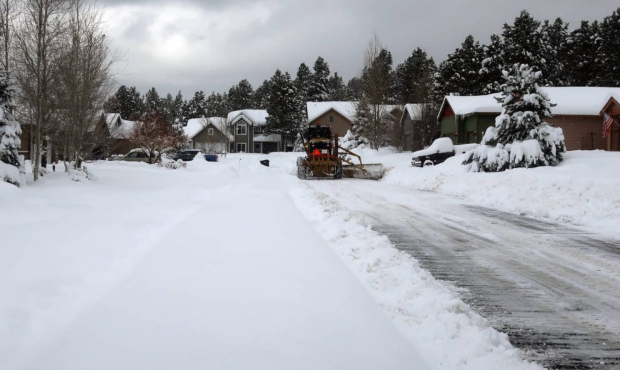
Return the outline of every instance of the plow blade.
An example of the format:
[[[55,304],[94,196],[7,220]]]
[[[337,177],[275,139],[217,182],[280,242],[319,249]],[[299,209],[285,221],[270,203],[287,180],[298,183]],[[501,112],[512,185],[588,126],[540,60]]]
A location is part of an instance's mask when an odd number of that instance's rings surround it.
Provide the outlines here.
[[[378,180],[382,178],[384,173],[383,166],[382,164],[365,164],[361,165],[342,165],[342,173],[344,178],[354,178],[365,179]]]

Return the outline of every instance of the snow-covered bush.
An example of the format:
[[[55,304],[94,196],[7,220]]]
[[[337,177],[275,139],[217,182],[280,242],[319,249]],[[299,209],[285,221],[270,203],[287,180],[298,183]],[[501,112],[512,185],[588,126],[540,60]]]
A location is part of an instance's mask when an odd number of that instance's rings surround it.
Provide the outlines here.
[[[92,178],[92,174],[88,170],[86,166],[82,166],[76,169],[75,162],[64,162],[65,171],[68,175],[72,181],[79,182],[90,181]]]
[[[185,168],[187,164],[182,160],[180,159],[176,161],[173,160],[168,158],[164,158],[162,157],[161,161],[157,163],[158,166],[170,169],[174,169]]]
[[[339,146],[346,149],[350,150],[357,149],[364,149],[369,147],[368,141],[363,137],[355,136],[350,129],[348,130],[346,135],[339,139]]]
[[[478,172],[493,172],[520,167],[533,167],[554,165],[560,162],[565,151],[564,136],[561,128],[556,128],[543,121],[540,117],[552,117],[551,110],[552,105],[548,97],[539,87],[536,82],[541,76],[541,72],[535,72],[532,66],[514,64],[509,71],[504,70],[503,75],[505,82],[502,86],[502,95],[498,100],[504,108],[504,113],[496,118],[495,125],[487,129],[480,146],[468,153],[463,164],[471,164],[471,171]]]
[[[21,145],[20,134],[21,136],[21,129],[20,125],[14,118],[12,112],[11,96],[12,90],[8,83],[6,71],[0,71],[0,167],[0,181],[4,181],[18,186],[22,183],[25,172],[23,157],[19,155],[18,151]]]

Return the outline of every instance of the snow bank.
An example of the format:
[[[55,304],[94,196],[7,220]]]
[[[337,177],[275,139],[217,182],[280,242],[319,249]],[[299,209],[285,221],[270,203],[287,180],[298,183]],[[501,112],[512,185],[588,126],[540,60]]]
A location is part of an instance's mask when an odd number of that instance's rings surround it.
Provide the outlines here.
[[[470,369],[475,370],[516,369],[542,369],[538,365],[521,360],[519,351],[510,344],[506,335],[498,332],[447,288],[432,277],[430,273],[420,267],[419,263],[408,254],[397,250],[388,238],[372,230],[370,226],[366,226],[363,219],[350,212],[329,194],[315,191],[310,183],[294,180],[291,186],[291,193],[298,206],[336,253],[365,286],[370,294],[382,307],[402,334],[418,349],[432,369]]]
[[[462,199],[466,202],[529,216],[556,220],[587,228],[616,237],[620,237],[620,193],[616,190],[620,180],[620,153],[599,151],[572,151],[565,154],[564,161],[554,167],[509,170],[502,173],[468,173],[467,166],[460,165],[465,157],[461,155],[449,159],[444,163],[432,168],[414,168],[408,165],[412,155],[406,153],[389,156],[378,156],[372,159],[381,162],[391,168],[383,179],[386,183],[404,186],[426,191],[434,191]]]

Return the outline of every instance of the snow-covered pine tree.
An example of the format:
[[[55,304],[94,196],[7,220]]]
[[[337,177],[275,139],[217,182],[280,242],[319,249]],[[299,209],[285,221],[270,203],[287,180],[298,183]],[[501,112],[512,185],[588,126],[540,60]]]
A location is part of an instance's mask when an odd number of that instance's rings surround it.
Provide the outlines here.
[[[435,75],[436,83],[435,96],[438,103],[442,101],[444,97],[452,94],[461,95],[480,95],[484,87],[480,77],[480,70],[483,58],[483,50],[479,43],[474,40],[473,36],[469,35],[462,44],[461,47],[456,49],[453,53],[449,54],[447,59],[439,65],[439,70]]]
[[[541,30],[543,41],[546,46],[546,53],[545,58],[547,62],[547,69],[542,73],[548,73],[547,82],[552,86],[567,86],[568,82],[566,76],[565,65],[568,48],[567,39],[568,41],[568,24],[564,22],[561,18],[558,18],[552,23],[546,20],[543,23]]]
[[[370,142],[364,135],[370,128],[372,117],[371,107],[367,99],[360,99],[355,105],[355,110],[351,130],[344,136],[342,144],[344,148],[351,149],[370,146]]]
[[[278,134],[282,135],[286,145],[293,145],[298,135],[303,129],[305,118],[303,111],[302,103],[299,99],[295,86],[288,72],[283,73],[278,69],[269,82],[270,89],[270,93],[267,100],[267,105],[266,109],[268,114],[265,130],[266,134]]]
[[[605,17],[599,26],[599,33],[600,43],[596,55],[599,55],[601,70],[597,80],[597,86],[620,86],[620,7],[610,15],[612,16]]]
[[[226,117],[228,112],[233,110],[228,108],[227,102],[223,95],[213,92],[207,99],[206,102],[206,108],[207,112],[210,117]]]
[[[549,65],[547,59],[549,55],[549,50],[542,31],[541,23],[530,16],[528,12],[524,10],[520,14],[515,20],[513,25],[504,24],[502,33],[503,41],[503,58],[505,65],[524,64],[535,66],[542,72],[542,76],[539,82],[542,85],[548,85],[550,76],[548,71]]]
[[[326,101],[330,98],[329,85],[329,81],[330,73],[329,66],[322,57],[318,57],[313,67],[314,71],[312,77],[310,86],[308,90],[308,101],[321,102]]]
[[[569,86],[595,86],[597,80],[601,73],[601,64],[599,60],[598,49],[598,22],[594,21],[591,25],[588,21],[582,21],[580,27],[572,31],[568,37],[567,43],[568,47],[566,59],[565,77]]]
[[[185,106],[185,118],[188,119],[204,117],[207,117],[206,104],[206,97],[203,91],[202,90],[195,92],[194,96]]]
[[[329,88],[330,94],[329,101],[348,101],[348,95],[347,87],[344,82],[341,76],[340,77],[336,71],[333,76],[329,78]]]
[[[149,112],[161,112],[162,108],[161,106],[162,104],[161,99],[154,86],[152,88],[148,90],[144,97],[144,105],[145,109]]]
[[[489,127],[483,138],[480,146],[468,153],[463,164],[471,164],[471,172],[493,172],[520,167],[528,168],[533,167],[554,165],[562,161],[562,154],[565,150],[564,136],[561,128],[554,127],[543,121],[543,117],[551,117],[551,109],[552,105],[547,96],[540,88],[537,83],[541,76],[541,72],[536,72],[533,67],[523,64],[514,64],[510,69],[503,71],[505,82],[502,86],[502,96],[496,99],[502,104],[505,112],[496,118],[495,126]]]
[[[262,84],[256,89],[254,96],[253,109],[266,109],[269,96],[271,91],[270,80],[264,80]]]
[[[436,67],[434,60],[428,57],[425,51],[417,47],[408,58],[403,63],[398,65],[395,71],[395,88],[396,102],[401,104],[414,103],[419,103],[418,99],[421,95],[421,90],[425,89],[420,85],[431,79],[433,81]]]
[[[491,94],[500,91],[500,87],[503,83],[502,72],[503,67],[505,64],[503,57],[503,41],[499,35],[493,34],[490,38],[490,44],[483,46],[483,59],[481,63],[480,74],[480,82],[483,94]]]
[[[298,92],[299,98],[302,102],[308,102],[309,90],[313,79],[311,70],[305,63],[301,63],[298,69],[296,77],[294,81],[295,86]]]
[[[23,182],[22,179],[25,172],[23,164],[23,158],[19,155],[18,151],[21,145],[20,134],[21,136],[21,126],[14,118],[12,113],[13,107],[11,100],[12,96],[12,89],[9,83],[6,71],[0,71],[0,180],[19,186]]]
[[[243,79],[236,85],[230,88],[228,94],[228,104],[231,111],[243,110],[244,109],[251,109],[253,102],[254,92],[253,88],[247,79]],[[209,115],[213,115],[210,112]]]

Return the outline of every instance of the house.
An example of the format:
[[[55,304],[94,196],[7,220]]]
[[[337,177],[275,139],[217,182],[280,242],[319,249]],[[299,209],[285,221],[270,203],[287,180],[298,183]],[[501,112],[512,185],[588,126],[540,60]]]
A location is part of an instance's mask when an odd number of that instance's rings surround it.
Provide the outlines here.
[[[281,151],[283,147],[281,135],[277,134],[265,135],[264,129],[268,115],[266,110],[258,110],[247,109],[230,112],[228,115],[227,120],[228,127],[233,139],[230,145],[230,152],[243,153],[266,153]]]
[[[107,145],[107,155],[121,154],[125,154],[135,148],[135,144],[130,139],[135,126],[135,122],[122,119],[119,113],[102,113],[102,120],[104,121],[110,143],[105,144]]]
[[[594,149],[617,150],[615,131],[605,141],[602,136],[603,115],[605,106],[611,113],[615,112],[612,98],[620,97],[620,88],[592,87],[545,87],[541,88],[548,96],[553,106],[551,110],[553,117],[545,118],[546,122],[563,129],[567,150],[590,150]],[[494,125],[495,119],[502,111],[501,104],[494,99],[502,95],[500,93],[481,96],[449,96],[445,97],[437,118],[441,127],[441,136],[451,138],[454,144],[479,143],[488,127]]]
[[[400,124],[402,136],[402,151],[415,151],[423,149],[426,143],[429,139],[425,129],[421,125],[422,117],[424,108],[424,104],[405,104],[402,115],[401,114]]]
[[[184,134],[188,137],[190,149],[200,149],[203,153],[210,154],[226,152],[228,150],[230,143],[234,142],[234,136],[226,130],[226,118],[222,117],[211,117],[207,118],[197,118],[188,120],[187,125],[183,127]]]
[[[333,101],[331,102],[307,102],[308,125],[313,124],[318,124],[330,126],[333,134],[343,138],[351,128],[353,123],[356,109],[355,102],[349,102]]]

